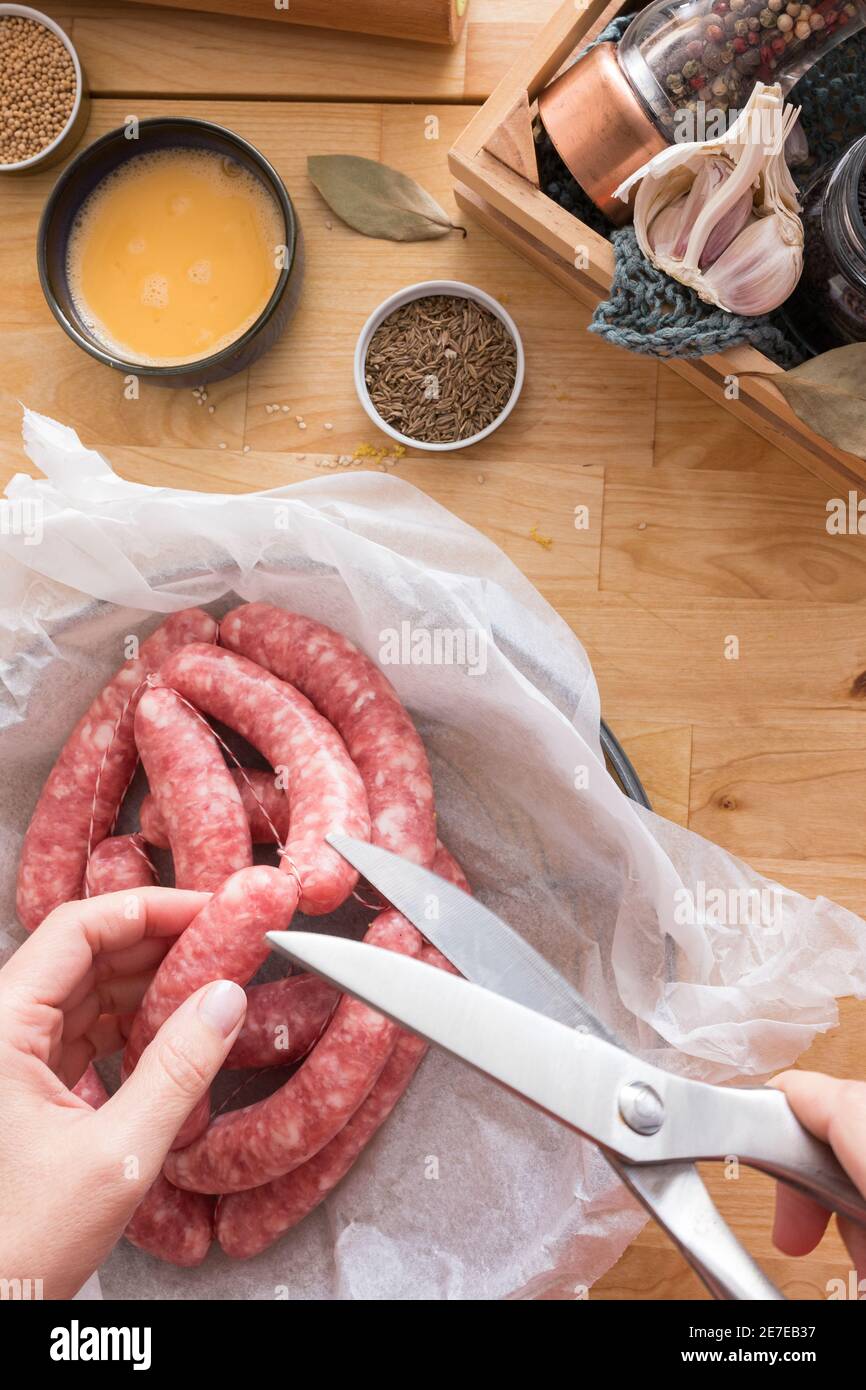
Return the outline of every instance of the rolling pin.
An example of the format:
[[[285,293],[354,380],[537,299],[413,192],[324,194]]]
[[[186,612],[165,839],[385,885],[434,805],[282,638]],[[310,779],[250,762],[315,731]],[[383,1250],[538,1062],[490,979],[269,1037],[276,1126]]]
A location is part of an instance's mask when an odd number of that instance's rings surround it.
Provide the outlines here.
[[[132,3],[154,4],[165,7],[196,10],[257,19],[267,19],[294,24],[350,31],[430,43],[455,44],[463,29],[470,0],[132,0]]]

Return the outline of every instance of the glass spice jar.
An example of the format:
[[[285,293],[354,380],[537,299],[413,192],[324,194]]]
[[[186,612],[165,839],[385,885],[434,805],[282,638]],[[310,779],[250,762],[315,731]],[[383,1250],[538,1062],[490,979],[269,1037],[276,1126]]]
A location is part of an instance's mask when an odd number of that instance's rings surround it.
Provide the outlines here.
[[[866,26],[866,0],[819,0],[815,4],[791,0],[655,0],[633,18],[619,42],[593,44],[538,95],[539,116],[547,135],[572,176],[609,220],[619,225],[628,219],[629,207],[615,196],[618,186],[671,142],[715,140],[725,133],[735,112],[744,109],[757,82],[779,86],[784,97],[813,64],[839,43]],[[793,161],[796,151],[789,147],[788,158]]]
[[[809,356],[848,344],[866,340],[866,135],[852,144],[837,160],[816,172],[803,191],[804,267],[798,286],[781,311],[787,325]]]
[[[695,132],[693,117],[702,110],[720,114],[743,109],[756,82],[781,85],[783,97],[806,71],[830,49],[866,24],[866,0],[821,0],[816,5],[786,0],[657,0],[634,18],[618,47],[619,65],[645,108],[669,140],[711,138],[722,131]]]

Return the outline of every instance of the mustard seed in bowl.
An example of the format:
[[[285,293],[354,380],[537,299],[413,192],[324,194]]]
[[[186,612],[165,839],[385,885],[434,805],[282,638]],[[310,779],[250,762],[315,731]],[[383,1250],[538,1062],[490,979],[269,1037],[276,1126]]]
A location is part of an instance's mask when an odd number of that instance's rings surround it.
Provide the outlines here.
[[[77,92],[77,74],[72,56],[62,40],[45,25],[35,20],[17,15],[0,13],[0,164],[16,164],[36,156],[61,134],[72,114]]]
[[[385,318],[372,335],[366,354],[363,376],[373,407],[385,423],[412,441],[447,444],[473,438],[500,418],[514,391],[518,368],[517,346],[505,322],[475,299],[454,295],[428,295],[408,301]]]

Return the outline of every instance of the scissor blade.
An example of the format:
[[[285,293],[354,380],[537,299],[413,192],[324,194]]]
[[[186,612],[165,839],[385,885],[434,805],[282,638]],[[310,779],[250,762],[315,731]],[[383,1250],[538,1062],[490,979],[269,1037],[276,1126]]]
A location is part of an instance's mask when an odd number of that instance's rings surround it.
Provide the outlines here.
[[[330,834],[327,841],[354,867],[471,981],[573,1028],[579,1028],[620,1046],[613,1033],[596,1016],[572,985],[516,932],[481,903],[437,875],[379,847],[339,834]]]
[[[333,936],[292,931],[267,933],[273,947],[436,1045],[441,1046],[598,1143],[614,1149],[623,1141],[625,1128],[617,1112],[617,1095],[630,1076],[634,1059],[611,1044],[571,1028],[475,984],[394,952]]]

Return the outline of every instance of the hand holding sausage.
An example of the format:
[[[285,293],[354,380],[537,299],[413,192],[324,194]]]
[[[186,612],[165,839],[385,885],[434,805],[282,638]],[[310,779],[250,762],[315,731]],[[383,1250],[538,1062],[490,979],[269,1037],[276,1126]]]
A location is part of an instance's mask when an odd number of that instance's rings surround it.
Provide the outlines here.
[[[209,1098],[202,1065],[195,1103],[165,1108],[156,1132],[173,1151],[162,1169],[132,1154],[137,1188],[125,1188],[128,1239],[148,1253],[182,1266],[200,1264],[212,1242],[216,1193],[244,1190],[307,1164],[328,1149],[320,1196],[333,1186],[402,1094],[421,1056],[414,1039],[378,1083],[398,1040],[396,1025],[311,977],[295,977],[251,989],[245,1026],[241,991],[267,953],[265,931],[286,928],[295,909],[321,916],[343,904],[358,876],[326,840],[332,830],[383,843],[424,864],[432,861],[436,844],[432,785],[424,747],[390,684],[364,654],[326,627],[263,605],[246,605],[224,620],[229,649],[214,644],[216,624],[196,609],[167,620],[101,693],[69,739],[36,807],[21,856],[18,902],[22,921],[31,931],[61,898],[109,894],[128,903],[156,877],[145,843],[171,850],[177,888],[213,894],[177,893],[173,900],[203,904],[171,932],[140,941],[122,965],[124,981],[107,990],[98,966],[76,983],[58,1031],[70,1056],[57,1068],[65,1079],[81,1078],[66,1104],[89,1108],[90,1141],[98,1147],[106,1116],[123,1114],[123,1096],[139,1090],[178,1028],[201,1022],[193,1001],[233,995],[238,1018],[221,1058],[230,1067],[271,1067],[308,1059],[269,1100],[217,1118],[208,1129]],[[137,834],[109,836],[139,755],[150,785]],[[423,938],[391,909],[372,922],[365,939],[387,948],[418,955]],[[252,743],[273,770],[227,768],[222,740],[208,725],[215,718]],[[89,1059],[122,1046],[124,1086],[111,1101]],[[252,843],[277,843],[282,871],[252,864]],[[299,1182],[306,1192],[318,1172],[314,1165]],[[277,1225],[286,1228],[283,1196]]]
[[[112,1247],[161,1168],[175,1134],[206,1091],[238,1034],[245,1006],[244,992],[232,982],[217,981],[198,991],[172,1015],[143,1054],[133,1076],[97,1111],[68,1088],[78,1082],[98,1048],[93,1025],[100,1015],[124,1014],[136,1008],[153,966],[154,949],[181,933],[206,902],[206,895],[150,887],[67,904],[53,911],[0,971],[0,1185],[8,1217],[0,1229],[0,1278],[43,1279],[46,1298],[70,1298]],[[81,1097],[93,1097],[85,1083]]]

